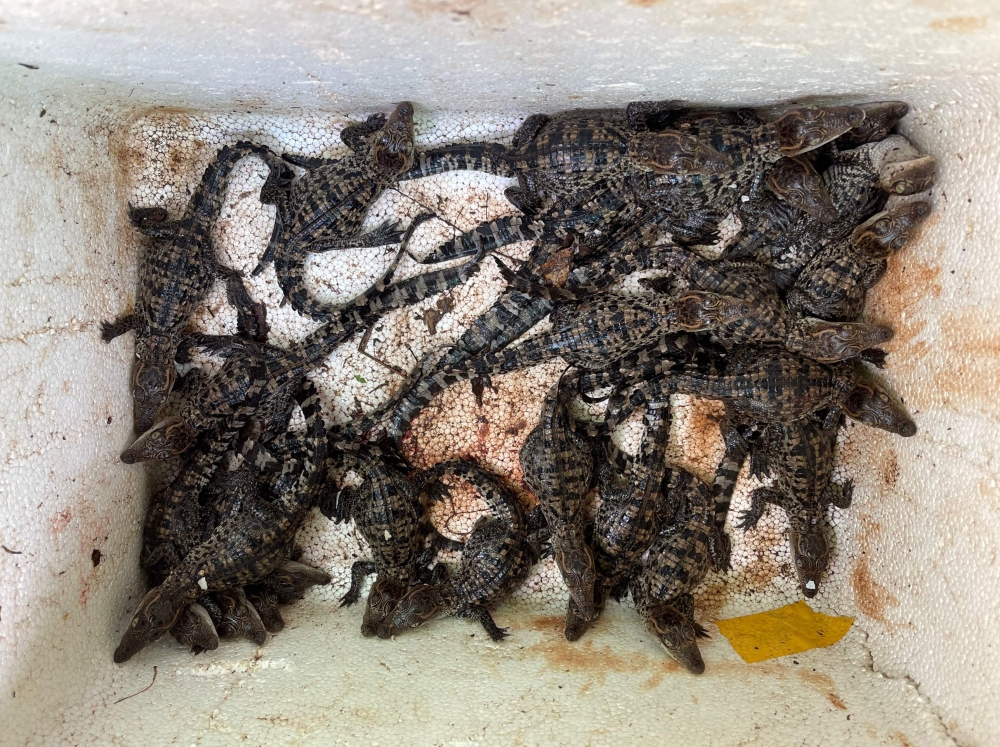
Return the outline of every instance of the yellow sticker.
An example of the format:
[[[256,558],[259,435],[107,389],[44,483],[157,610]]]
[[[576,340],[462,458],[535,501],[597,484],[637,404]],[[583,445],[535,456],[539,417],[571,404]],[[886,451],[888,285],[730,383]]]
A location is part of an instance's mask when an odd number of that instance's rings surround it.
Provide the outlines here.
[[[793,604],[762,613],[716,621],[717,626],[743,660],[752,663],[832,645],[841,639],[853,625],[854,617],[836,617],[814,612],[803,600]]]

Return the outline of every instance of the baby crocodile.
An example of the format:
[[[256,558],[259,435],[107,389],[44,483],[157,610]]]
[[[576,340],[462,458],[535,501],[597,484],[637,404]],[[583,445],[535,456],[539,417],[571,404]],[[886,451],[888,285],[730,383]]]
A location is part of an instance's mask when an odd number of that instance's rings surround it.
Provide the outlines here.
[[[456,577],[439,584],[422,584],[412,587],[396,605],[390,616],[379,626],[378,635],[383,639],[420,626],[438,614],[447,613],[458,617],[478,620],[492,640],[501,641],[508,635],[506,630],[497,626],[488,609],[522,584],[529,571],[534,557],[526,543],[528,528],[527,515],[515,493],[498,478],[470,461],[459,460],[438,464],[427,473],[428,483],[443,475],[456,475],[475,486],[489,508],[491,515],[478,518],[465,542],[460,569]],[[443,493],[437,492],[434,499],[440,499]]]
[[[835,321],[852,322],[860,317],[864,309],[866,292],[880,280],[887,270],[887,259],[906,245],[930,213],[931,207],[928,202],[917,201],[894,206],[874,216],[857,228],[849,239],[831,243],[817,253],[804,268],[787,294],[788,307],[798,313]]]
[[[646,629],[658,639],[668,654],[695,675],[703,673],[705,666],[696,642],[698,637],[707,637],[707,633],[694,619],[694,605],[691,593],[711,568],[722,570],[729,566],[727,545],[721,541],[720,532],[714,521],[714,511],[710,488],[698,478],[683,470],[672,468],[664,491],[680,494],[672,498],[681,505],[675,520],[662,529],[653,542],[643,569],[629,584],[638,614],[644,619]]]
[[[374,572],[378,576],[369,594],[361,630],[364,637],[375,635],[422,568],[431,558],[424,550],[425,539],[434,533],[420,499],[421,486],[388,459],[359,452],[344,454],[361,479],[361,485],[344,487],[338,494],[325,497],[320,506],[323,515],[337,522],[351,519],[369,546],[374,561],[356,561],[352,568],[350,589],[340,602],[343,607],[358,602],[364,578]]]
[[[717,174],[729,169],[729,161],[695,136],[674,131],[647,132],[635,117],[608,110],[577,110],[548,116],[540,114],[529,116],[518,130],[509,149],[493,144],[450,145],[424,152],[419,158],[419,167],[406,176],[412,178],[457,168],[475,168],[518,178],[520,186],[506,190],[507,199],[524,212],[534,212],[543,199],[558,200],[590,187],[599,180],[638,171],[684,175],[691,173]]]
[[[219,636],[212,619],[207,610],[203,605],[193,602],[186,607],[170,630],[171,635],[182,645],[190,646],[193,653],[197,654],[207,650],[217,650],[219,643]]]
[[[624,593],[628,579],[642,555],[646,552],[659,530],[659,523],[667,512],[661,491],[668,466],[665,452],[669,438],[670,424],[669,406],[647,407],[644,414],[645,432],[638,456],[626,471],[624,485],[618,482],[606,458],[598,462],[601,502],[595,520],[593,546],[597,576],[595,587],[595,620],[600,614],[609,595],[620,600]],[[578,640],[591,624],[568,613],[565,634],[568,641]]]
[[[830,243],[848,238],[858,225],[880,210],[885,202],[886,194],[909,195],[924,191],[933,186],[936,176],[936,164],[933,157],[920,154],[903,136],[891,135],[883,140],[862,145],[854,149],[836,153],[822,177],[839,216],[831,225],[821,225],[809,220],[799,219],[781,236],[762,249],[758,256],[773,268],[774,281],[783,289],[789,288],[801,270],[821,248]]]
[[[263,159],[270,169],[268,181],[272,185],[286,178],[286,168],[268,148],[240,141],[236,145],[223,147],[206,170],[181,219],[175,223],[165,221],[166,212],[160,207],[131,213],[139,228],[170,239],[169,245],[143,249],[138,261],[138,286],[134,311],[102,324],[102,336],[105,343],[130,330],[135,330],[135,363],[132,381],[134,429],[141,434],[151,426],[176,380],[175,358],[180,340],[194,310],[202,303],[216,276],[226,279],[230,301],[252,317],[252,303],[235,271],[221,266],[213,253],[211,231],[220,213],[231,173],[236,163],[244,157],[255,155]],[[267,182],[261,194],[271,188]]]
[[[525,481],[536,495],[552,535],[551,541],[557,565],[570,593],[568,613],[589,622],[595,619],[594,590],[596,571],[594,555],[584,538],[584,504],[591,487],[593,470],[592,447],[576,432],[568,407],[570,389],[564,375],[549,391],[544,399],[538,425],[529,435],[520,452],[520,461]]]
[[[850,482],[842,486],[831,482],[838,427],[825,425],[822,417],[812,416],[799,420],[769,425],[751,451],[751,464],[758,477],[769,473],[775,478],[771,487],[755,489],[751,497],[751,507],[741,515],[738,527],[748,530],[755,528],[769,503],[785,508],[789,520],[792,557],[804,597],[812,598],[816,595],[821,577],[829,564],[830,551],[824,529],[827,506],[831,504],[846,509],[851,503],[852,487]]]
[[[331,580],[330,575],[323,571],[312,568],[296,561],[287,560],[270,574],[261,580],[245,587],[247,598],[257,611],[264,626],[268,632],[275,633],[283,629],[284,622],[277,606],[283,604],[288,604],[297,599],[301,598],[310,586],[328,584]]]
[[[916,426],[901,404],[893,399],[881,386],[867,377],[861,365],[850,361],[831,364],[824,364],[774,346],[747,347],[740,349],[727,365],[725,374],[696,370],[689,366],[677,367],[641,383],[627,403],[610,401],[606,418],[610,428],[621,423],[635,405],[646,399],[660,400],[671,393],[686,393],[724,401],[727,409],[757,421],[776,422],[800,418],[830,407],[830,418],[838,417],[841,410],[858,422],[907,437],[915,435]]]
[[[768,173],[764,183],[765,189],[757,189],[737,203],[734,211],[741,223],[741,231],[726,247],[726,258],[735,258],[752,255],[762,243],[767,243],[788,229],[798,219],[808,217],[827,224],[834,222],[838,215],[824,184],[822,177],[808,161],[802,158],[786,158],[778,162]]]
[[[694,213],[707,210],[716,224],[725,218],[763,172],[782,158],[800,155],[826,144],[863,121],[865,114],[859,107],[844,106],[840,107],[802,107],[788,110],[775,121],[752,126],[721,124],[713,116],[680,126],[681,130],[692,132],[731,160],[732,165],[726,173],[715,176],[692,175],[688,176],[658,175],[646,185],[644,191],[648,199],[653,198],[673,204],[675,210]]]
[[[289,193],[279,195],[275,228],[269,245],[253,274],[258,274],[273,259],[278,280],[285,297],[299,313],[318,320],[328,320],[340,309],[313,300],[307,292],[304,272],[306,254],[348,247],[378,246],[399,241],[401,236],[391,224],[385,224],[367,234],[358,234],[370,205],[412,165],[414,146],[413,122],[414,108],[410,102],[399,103],[388,118],[375,115],[366,122],[345,128],[342,140],[356,151],[352,155],[320,165],[313,159],[285,157],[296,164],[315,168],[293,183]],[[373,136],[374,143],[370,148],[366,145],[365,136]]]
[[[858,105],[865,113],[864,121],[836,139],[833,144],[837,150],[848,150],[868,143],[884,140],[898,123],[909,111],[909,105],[900,101],[880,101],[864,103]]]
[[[260,501],[220,524],[208,539],[190,551],[163,582],[148,592],[141,602],[114,655],[115,663],[123,663],[148,644],[158,639],[174,625],[185,608],[205,593],[232,590],[265,577],[284,562],[297,530],[311,507],[325,472],[321,467],[326,457],[326,443],[322,417],[312,423],[310,438],[313,448],[295,487],[271,502]]]

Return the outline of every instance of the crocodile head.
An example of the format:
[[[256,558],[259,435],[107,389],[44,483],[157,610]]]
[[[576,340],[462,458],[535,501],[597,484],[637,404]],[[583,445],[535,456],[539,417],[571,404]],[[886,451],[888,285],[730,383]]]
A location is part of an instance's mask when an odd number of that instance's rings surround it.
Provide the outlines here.
[[[645,628],[659,640],[667,654],[693,674],[704,673],[705,665],[697,643],[697,637],[707,637],[707,632],[688,615],[671,604],[653,606],[647,613],[645,620]]]
[[[872,260],[885,259],[905,246],[930,214],[931,210],[930,204],[924,201],[916,201],[895,206],[872,217],[857,227],[852,235],[852,243],[857,250]]]
[[[753,314],[753,309],[747,301],[734,297],[709,292],[689,291],[680,295],[674,304],[674,309],[678,326],[684,331],[693,332],[716,329],[747,318]]]
[[[925,191],[931,188],[936,183],[936,161],[932,156],[926,155],[909,160],[885,164],[880,171],[879,186],[890,194],[909,195]]]
[[[173,416],[158,423],[140,436],[121,454],[120,458],[123,463],[130,464],[150,460],[163,460],[181,453],[192,443],[197,436],[197,431],[184,420],[177,416]]]
[[[412,167],[415,144],[413,119],[414,108],[412,103],[405,101],[398,104],[387,120],[384,126],[378,131],[372,153],[375,165],[379,172],[388,178],[395,178]]]
[[[853,128],[842,136],[837,143],[838,147],[845,149],[853,148],[866,143],[882,140],[887,137],[895,126],[909,112],[909,106],[905,102],[897,101],[881,101],[859,104],[865,112],[865,118],[861,125]]]
[[[174,362],[176,347],[165,335],[153,335],[144,340],[136,342],[136,363],[134,368],[132,388],[134,428],[136,432],[142,433],[150,428],[173,387],[177,377],[177,371]]]
[[[145,646],[159,639],[176,623],[186,605],[173,602],[164,595],[160,586],[149,591],[140,604],[114,653],[114,662],[120,664],[127,661]]]
[[[219,643],[219,635],[207,610],[201,604],[191,603],[184,610],[170,630],[174,638],[181,644],[191,646],[194,651],[198,653],[208,650],[217,650]]]
[[[594,588],[596,581],[596,572],[595,559],[592,551],[587,545],[581,534],[571,527],[562,527],[551,537],[556,564],[577,606],[580,618],[591,623],[597,618],[597,612],[594,600]]]
[[[863,323],[830,322],[810,317],[802,320],[786,340],[786,348],[822,362],[831,363],[850,359],[858,356],[863,351],[876,347],[893,338],[893,330],[885,326]]]
[[[842,106],[824,107],[810,106],[791,109],[783,114],[774,124],[780,150],[784,156],[795,156],[822,146],[861,124],[865,118],[864,110],[856,106]]]
[[[809,162],[799,158],[786,158],[780,160],[768,174],[767,185],[772,192],[785,202],[823,223],[833,223],[839,216],[822,178]]]
[[[427,584],[420,584],[411,588],[396,604],[389,615],[378,625],[377,632],[379,638],[386,639],[398,634],[403,631],[420,627],[438,614],[443,611],[442,601],[434,586]]]
[[[675,131],[664,131],[638,135],[629,140],[628,153],[630,157],[645,164],[649,169],[658,174],[685,175],[716,175],[728,173],[732,166],[731,159],[716,150],[709,143],[691,135]]]
[[[858,376],[855,386],[848,394],[842,406],[843,411],[853,419],[870,426],[908,437],[915,435],[917,431],[916,425],[900,403],[894,400],[887,392],[874,382]]]
[[[361,629],[362,635],[369,637],[376,635],[380,627],[389,617],[405,590],[404,586],[392,578],[379,577],[373,586],[368,598]]]
[[[792,558],[803,595],[808,598],[813,598],[817,594],[821,577],[828,567],[830,554],[830,550],[821,521],[814,520],[794,521],[790,522],[790,542]]]

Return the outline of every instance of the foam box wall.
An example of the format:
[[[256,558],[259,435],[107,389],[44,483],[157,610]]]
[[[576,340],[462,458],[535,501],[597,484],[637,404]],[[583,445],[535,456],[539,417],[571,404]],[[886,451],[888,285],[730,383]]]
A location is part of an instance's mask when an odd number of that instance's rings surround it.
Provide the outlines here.
[[[160,7],[93,0],[74,4],[39,2],[0,6],[2,294],[0,308],[3,379],[0,490],[0,743],[290,744],[369,743],[601,743],[632,739],[665,743],[990,745],[1000,739],[997,523],[997,217],[998,7],[991,3],[844,2],[822,9],[795,2],[435,2],[241,3],[239,8],[182,2]],[[743,664],[716,632],[704,648],[709,672],[695,679],[671,666],[626,605],[615,607],[580,645],[562,641],[558,618],[566,594],[551,567],[542,565],[497,617],[514,635],[493,645],[464,620],[444,620],[390,643],[360,639],[358,612],[336,609],[350,562],[365,551],[350,529],[333,529],[316,515],[301,534],[309,560],[332,571],[336,582],[286,610],[287,628],[260,648],[231,640],[197,659],[164,641],[117,668],[109,656],[143,588],[137,566],[143,510],[153,478],[116,460],[130,436],[127,378],[132,343],[100,344],[96,325],[132,301],[137,238],[125,221],[126,204],[162,204],[177,212],[217,146],[246,134],[279,149],[333,155],[343,122],[405,98],[415,101],[421,142],[508,136],[525,113],[660,97],[731,103],[891,98],[912,103],[904,132],[941,166],[931,221],[871,295],[869,317],[897,329],[885,378],[905,399],[921,429],[913,440],[849,427],[842,441],[840,479],[856,481],[855,506],[829,517],[837,533],[837,559],[815,607],[858,617],[853,632],[836,647],[753,666]],[[517,479],[516,451],[556,365],[501,379],[479,409],[468,386],[449,389],[415,425],[411,452],[418,461],[468,453]],[[705,621],[794,601],[781,513],[772,511],[755,534],[736,537],[736,569],[708,580],[698,597]],[[496,271],[488,266],[443,309],[434,300],[388,317],[371,341],[378,358],[403,369],[430,346],[449,342],[500,291]],[[503,180],[459,173],[408,185],[379,202],[370,220],[410,216],[430,202],[460,229],[503,212]],[[266,240],[272,216],[252,198],[264,168],[251,158],[238,167],[215,237],[221,257],[247,271]],[[342,420],[377,404],[400,379],[349,344],[316,373],[331,419]],[[711,403],[679,398],[672,455],[705,476],[719,450]],[[382,250],[361,250],[311,261],[314,289],[334,299],[356,292],[387,260]],[[459,537],[479,510],[473,497],[460,494],[437,520]],[[205,332],[232,329],[218,288],[195,321]],[[275,341],[285,345],[311,327],[285,309],[274,311]],[[272,272],[250,286],[274,310],[279,297]],[[441,226],[428,226],[417,243],[428,249]],[[733,504],[737,512],[753,484],[744,479]]]

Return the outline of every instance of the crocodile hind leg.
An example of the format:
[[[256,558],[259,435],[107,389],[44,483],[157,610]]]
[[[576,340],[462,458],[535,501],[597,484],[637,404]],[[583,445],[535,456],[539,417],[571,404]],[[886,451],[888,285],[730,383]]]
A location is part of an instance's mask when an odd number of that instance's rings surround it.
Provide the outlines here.
[[[237,311],[237,329],[244,333],[252,339],[262,341],[266,340],[268,329],[266,318],[266,307],[263,303],[255,302],[249,294],[243,282],[241,273],[216,261],[213,268],[214,274],[225,282],[228,302]]]
[[[842,485],[831,482],[827,491],[827,497],[832,505],[838,508],[843,509],[849,508],[852,502],[853,496],[853,481],[849,480]]]
[[[343,607],[352,605],[359,601],[364,580],[370,575],[376,573],[376,567],[374,562],[368,561],[357,561],[352,565],[351,574],[351,584],[347,593],[342,597],[340,606]]]
[[[735,526],[747,531],[755,529],[760,520],[763,516],[766,509],[766,504],[771,503],[778,505],[782,505],[782,497],[774,491],[764,488],[760,488],[753,491],[751,495],[751,506],[740,515],[740,522]]]
[[[535,140],[541,130],[551,119],[550,115],[542,114],[532,114],[525,119],[516,131],[512,139],[512,147],[516,148],[522,147]]]
[[[504,640],[509,634],[508,629],[499,627],[495,622],[491,614],[487,608],[481,606],[475,605],[459,612],[457,616],[468,619],[478,620],[492,641],[497,642]]]

